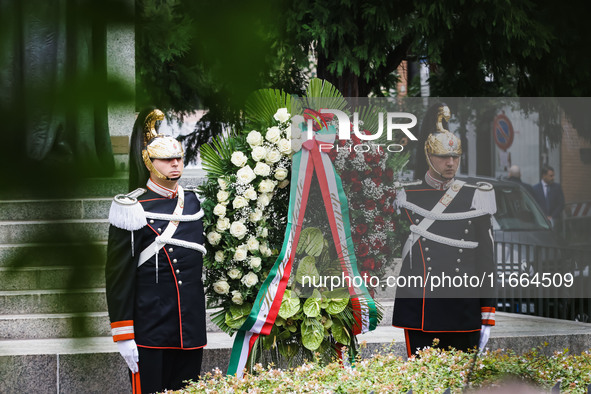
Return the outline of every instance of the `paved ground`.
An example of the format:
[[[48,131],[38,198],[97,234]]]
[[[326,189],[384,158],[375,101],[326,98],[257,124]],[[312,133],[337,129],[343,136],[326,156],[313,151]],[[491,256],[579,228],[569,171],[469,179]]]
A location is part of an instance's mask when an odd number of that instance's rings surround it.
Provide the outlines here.
[[[585,335],[591,336],[591,324],[564,320],[535,317],[497,312],[497,325],[492,329],[491,340],[505,338],[523,338],[527,337],[530,342],[538,339],[541,344],[550,337],[561,336],[576,336]],[[99,337],[97,338],[61,339],[41,340],[24,340],[2,341],[0,348],[0,356],[20,355],[55,354],[103,353],[117,352],[117,347],[110,337]],[[393,340],[397,343],[404,343],[403,330],[389,326],[380,326],[374,331],[358,336],[359,341],[365,341],[369,344],[375,344],[379,343],[386,344]],[[208,349],[227,349],[232,347],[232,338],[224,333],[208,333]]]

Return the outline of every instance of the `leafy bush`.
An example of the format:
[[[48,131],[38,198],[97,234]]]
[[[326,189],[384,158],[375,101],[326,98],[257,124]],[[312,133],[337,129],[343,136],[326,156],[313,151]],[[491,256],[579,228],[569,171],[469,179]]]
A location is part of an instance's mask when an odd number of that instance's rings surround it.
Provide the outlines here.
[[[252,374],[245,374],[243,378],[225,376],[219,370],[205,374],[202,380],[189,386],[183,393],[229,393],[233,392],[264,393],[316,393],[320,392],[335,393],[374,393],[406,392],[411,389],[416,393],[442,393],[448,388],[457,393],[467,388],[474,391],[501,392],[531,392],[548,391],[560,381],[561,392],[586,393],[591,380],[591,352],[587,351],[579,355],[568,354],[568,349],[549,356],[544,355],[541,347],[520,356],[509,350],[488,351],[477,356],[459,351],[445,351],[435,348],[429,348],[420,352],[420,356],[405,360],[388,352],[381,352],[367,359],[358,360],[353,369],[336,361],[324,366],[320,363],[311,362],[289,370],[276,369],[271,366],[264,368],[259,363]]]

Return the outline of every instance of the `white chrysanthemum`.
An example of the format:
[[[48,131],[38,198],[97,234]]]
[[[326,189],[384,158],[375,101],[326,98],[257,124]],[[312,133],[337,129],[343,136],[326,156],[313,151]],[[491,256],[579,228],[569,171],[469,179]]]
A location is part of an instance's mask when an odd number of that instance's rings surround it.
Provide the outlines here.
[[[292,150],[293,152],[297,152],[301,150],[303,142],[303,140],[299,139],[292,139],[291,144]]]
[[[241,281],[245,286],[250,287],[251,287],[257,284],[258,282],[258,277],[255,273],[251,271],[244,276],[242,277]]]
[[[274,118],[278,121],[282,123],[286,122],[290,119],[290,115],[287,109],[288,108],[281,108],[277,110],[278,111],[274,114]]]
[[[263,140],[262,136],[258,131],[254,130],[252,130],[247,136],[246,140],[248,144],[252,147],[256,146],[261,145],[261,144]]]
[[[213,288],[216,293],[224,295],[229,293],[230,286],[229,285],[226,280],[222,280],[218,281],[213,284]]]
[[[239,239],[242,239],[246,235],[247,229],[245,225],[241,222],[240,221],[236,221],[231,224],[230,229],[230,234],[235,237]]]
[[[270,173],[270,166],[262,162],[258,162],[253,170],[254,173],[259,176],[267,177]]]
[[[253,171],[248,164],[246,166],[237,171],[237,182],[241,184],[248,184],[253,180],[257,177],[256,176]]]
[[[295,127],[291,129],[291,138],[294,139],[302,139],[302,131],[299,127]]]
[[[240,151],[236,151],[238,152],[234,152],[231,156],[231,161],[235,166],[239,167],[243,167],[246,163],[248,159],[246,155],[242,152]]]

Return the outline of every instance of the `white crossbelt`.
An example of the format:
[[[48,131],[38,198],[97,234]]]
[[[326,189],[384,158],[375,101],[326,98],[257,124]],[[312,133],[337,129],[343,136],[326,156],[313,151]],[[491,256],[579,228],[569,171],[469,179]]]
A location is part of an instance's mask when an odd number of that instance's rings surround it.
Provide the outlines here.
[[[457,220],[461,220],[473,218],[485,215],[488,213],[483,210],[478,209],[464,212],[450,213],[441,213],[437,214],[432,211],[427,210],[407,201],[402,201],[397,205],[403,208],[408,209],[426,218],[434,220],[442,220],[446,221]]]
[[[149,212],[145,212],[146,218],[151,219],[162,220],[175,221],[182,222],[195,221],[203,217],[204,213],[202,209],[200,211],[192,215],[187,215],[165,214]]]
[[[172,237],[181,221],[194,221],[203,217],[203,209],[192,215],[182,215],[184,204],[184,191],[180,185],[178,187],[178,198],[177,205],[172,215],[147,212],[145,217],[162,220],[171,220],[160,236],[157,236],[153,242],[141,252],[138,261],[138,268],[142,265],[158,252],[165,244],[169,244],[199,251],[206,255],[206,250],[201,244],[172,238]]]
[[[443,212],[450,204],[466,182],[455,180],[435,206],[428,215],[421,215],[425,218],[417,225],[410,225],[411,232],[403,248],[402,255],[403,261],[407,254],[411,253],[411,265],[412,263],[412,249],[414,245],[419,239],[422,236],[436,242],[458,247],[473,248],[477,247],[478,243],[469,241],[460,241],[436,235],[426,230],[441,216]],[[403,201],[400,206],[411,204]]]

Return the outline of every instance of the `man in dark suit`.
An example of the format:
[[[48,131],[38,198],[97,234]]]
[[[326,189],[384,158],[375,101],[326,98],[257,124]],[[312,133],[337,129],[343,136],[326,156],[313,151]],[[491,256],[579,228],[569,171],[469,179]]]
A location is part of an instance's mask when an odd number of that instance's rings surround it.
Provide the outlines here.
[[[559,225],[565,202],[564,195],[560,184],[554,182],[554,177],[555,173],[553,168],[547,165],[542,168],[542,178],[540,182],[533,186],[534,197],[552,224],[555,229]]]
[[[519,166],[515,165],[513,165],[509,168],[508,172],[508,176],[506,180],[521,184],[527,191],[531,195],[533,196],[533,190],[532,186],[528,184],[523,182],[521,179],[521,172]]]

